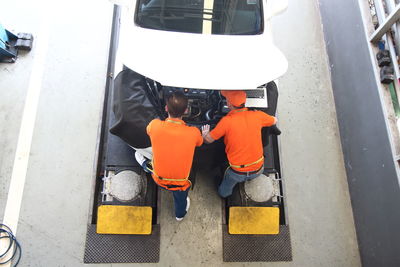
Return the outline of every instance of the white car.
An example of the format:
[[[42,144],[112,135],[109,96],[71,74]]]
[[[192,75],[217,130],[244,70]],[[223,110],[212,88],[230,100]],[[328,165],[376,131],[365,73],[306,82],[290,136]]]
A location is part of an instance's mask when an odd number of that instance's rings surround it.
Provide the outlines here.
[[[155,117],[165,117],[165,96],[171,91],[180,90],[186,94],[189,99],[189,111],[183,118],[189,124],[199,126],[207,123],[213,127],[228,111],[218,90],[247,90],[249,98],[245,106],[262,108],[271,115],[275,115],[277,98],[277,88],[274,81],[286,72],[288,65],[286,58],[278,48],[273,44],[270,19],[275,15],[283,11],[287,6],[287,0],[136,0],[122,1],[112,0],[122,6],[121,13],[119,39],[114,73],[119,73],[115,80],[113,103],[115,119],[110,131],[136,149],[143,149],[150,146],[150,141],[145,131],[145,126]],[[257,94],[250,100],[250,91]],[[150,153],[142,152],[150,158]]]
[[[122,5],[120,39],[118,51],[119,62],[138,73],[156,81],[163,85],[186,88],[211,89],[254,89],[280,77],[286,72],[288,65],[286,58],[282,53],[273,43],[270,19],[287,8],[287,0],[137,0],[119,1],[115,0],[111,1]]]

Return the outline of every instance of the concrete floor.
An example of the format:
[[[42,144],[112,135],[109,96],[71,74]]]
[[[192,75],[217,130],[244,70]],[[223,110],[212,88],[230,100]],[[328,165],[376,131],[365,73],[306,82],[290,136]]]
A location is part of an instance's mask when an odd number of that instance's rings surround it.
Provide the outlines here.
[[[171,195],[163,193],[161,215],[161,246],[160,263],[145,266],[265,266],[360,266],[360,262],[339,137],[328,66],[317,1],[299,0],[289,2],[288,10],[273,20],[276,43],[288,58],[289,70],[280,80],[280,101],[278,106],[280,123],[283,172],[286,183],[287,201],[293,251],[293,262],[269,263],[222,263],[221,203],[213,188],[212,180],[203,174],[197,180],[196,188],[191,192],[192,203],[190,212],[183,222],[178,223],[173,219]],[[47,7],[45,14],[55,14],[49,26],[51,34],[48,47],[45,70],[33,138],[18,228],[18,237],[24,250],[20,266],[82,266],[95,148],[104,88],[111,22],[112,6],[108,1],[74,1],[59,2],[55,5],[34,3],[30,1],[5,1],[0,11],[1,23],[10,30],[37,33],[40,16],[39,10]],[[25,97],[35,53],[34,49],[29,54],[21,56],[15,64],[0,64],[0,70],[0,134],[0,220],[3,218]],[[92,266],[139,266],[139,264],[106,264]]]

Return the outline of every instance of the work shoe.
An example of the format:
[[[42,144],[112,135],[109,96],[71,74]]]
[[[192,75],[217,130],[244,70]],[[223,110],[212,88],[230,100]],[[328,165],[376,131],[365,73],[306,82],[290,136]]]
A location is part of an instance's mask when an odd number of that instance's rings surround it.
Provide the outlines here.
[[[188,196],[187,199],[186,211],[187,213],[190,207],[190,199]],[[182,221],[184,217],[178,218],[177,216],[176,219],[178,221]]]
[[[143,162],[142,166],[143,170],[147,173],[152,173],[152,169],[150,160],[145,160],[147,161]]]
[[[135,153],[135,158],[138,163],[142,166],[143,170],[147,173],[152,173],[152,169],[150,160],[146,158],[140,153],[137,150]]]

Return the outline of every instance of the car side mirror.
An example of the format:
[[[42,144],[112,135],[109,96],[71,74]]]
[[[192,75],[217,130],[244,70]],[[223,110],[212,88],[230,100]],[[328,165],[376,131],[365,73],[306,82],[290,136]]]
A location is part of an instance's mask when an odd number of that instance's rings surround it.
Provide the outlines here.
[[[281,13],[287,9],[288,5],[288,0],[269,0],[265,1],[267,2],[265,11],[266,13],[266,19],[271,19],[272,17],[277,15]]]

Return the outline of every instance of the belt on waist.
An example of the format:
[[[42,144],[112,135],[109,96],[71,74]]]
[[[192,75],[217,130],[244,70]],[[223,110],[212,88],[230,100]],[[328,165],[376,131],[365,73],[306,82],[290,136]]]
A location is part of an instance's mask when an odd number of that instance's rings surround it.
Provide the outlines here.
[[[259,159],[253,162],[248,164],[237,165],[231,164],[233,163],[229,162],[230,167],[241,168],[248,167],[254,165],[263,161],[264,160],[264,156],[261,156]]]
[[[152,163],[153,169],[150,169],[150,170],[154,176],[155,175],[158,179],[166,181],[180,182],[187,181],[191,182],[190,181],[189,179],[190,171],[186,178],[181,179],[177,179],[165,178],[158,175],[155,170],[154,165],[154,160],[153,158]]]
[[[250,171],[246,172],[246,171],[244,172],[238,171],[232,168],[230,168],[233,172],[238,173],[236,174],[247,175],[254,174],[260,171],[263,167],[262,165],[258,170],[254,171]]]
[[[161,177],[157,175],[156,175],[159,180],[180,182],[187,181],[191,187],[192,184],[191,182],[188,178],[182,179],[170,179]],[[158,184],[161,186],[165,187],[169,189],[178,188],[182,188],[188,185],[185,183],[180,185],[172,184]]]
[[[175,188],[181,188],[185,186],[186,186],[186,184],[184,185],[172,185],[164,184],[161,186],[164,186],[168,188],[168,189]]]

